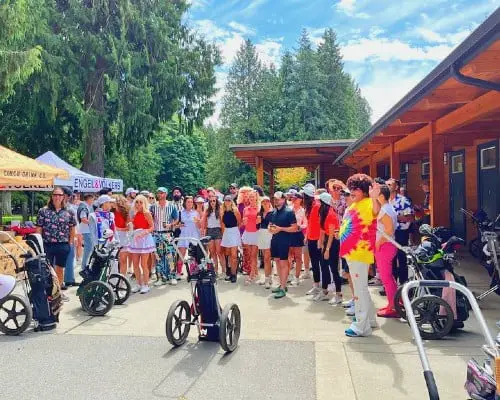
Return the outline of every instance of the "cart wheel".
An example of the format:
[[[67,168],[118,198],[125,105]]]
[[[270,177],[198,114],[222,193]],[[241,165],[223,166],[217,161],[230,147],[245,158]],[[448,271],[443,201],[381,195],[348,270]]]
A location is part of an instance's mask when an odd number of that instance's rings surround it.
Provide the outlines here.
[[[109,312],[115,303],[115,297],[113,289],[107,282],[97,281],[92,281],[85,286],[80,297],[80,301],[84,310],[91,316],[103,316]]]
[[[481,259],[484,258],[483,247],[482,243],[480,238],[475,238],[469,242],[469,251],[471,255],[477,259]]]
[[[176,300],[170,307],[167,315],[166,324],[166,335],[169,342],[176,347],[183,345],[185,343],[190,331],[191,315],[190,307],[187,301],[183,300]]]
[[[238,307],[235,303],[230,303],[224,307],[221,316],[219,332],[219,340],[221,346],[225,352],[231,352],[235,350],[238,345],[239,338],[241,329],[241,316],[240,311]]]
[[[440,297],[433,295],[425,295],[412,301],[412,308],[420,332],[423,339],[433,340],[442,338],[450,332],[453,326],[454,319],[454,315],[450,305]],[[441,309],[445,312],[440,313]]]
[[[394,299],[394,307],[396,311],[399,315],[402,318],[406,320],[407,318],[402,297],[402,293],[403,285],[402,285],[400,286],[399,286],[395,294]],[[409,293],[409,297],[410,301],[414,300],[415,296],[415,288],[411,288],[408,293]]]
[[[15,336],[20,334],[28,328],[32,320],[33,315],[31,306],[27,300],[22,296],[15,294],[9,294],[0,300],[0,332],[10,336]]]
[[[130,295],[131,291],[131,285],[127,277],[121,274],[114,273],[109,276],[108,281],[109,285],[112,287],[115,297],[115,304],[120,305],[126,302]]]

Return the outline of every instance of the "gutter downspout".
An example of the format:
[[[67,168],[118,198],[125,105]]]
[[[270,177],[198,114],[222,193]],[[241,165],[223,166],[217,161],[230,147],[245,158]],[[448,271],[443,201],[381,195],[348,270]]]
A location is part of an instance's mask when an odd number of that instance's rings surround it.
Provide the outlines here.
[[[487,90],[500,91],[500,84],[493,82],[480,79],[464,75],[460,71],[461,67],[456,64],[452,64],[450,67],[450,72],[453,77],[458,81],[466,85],[475,86]]]

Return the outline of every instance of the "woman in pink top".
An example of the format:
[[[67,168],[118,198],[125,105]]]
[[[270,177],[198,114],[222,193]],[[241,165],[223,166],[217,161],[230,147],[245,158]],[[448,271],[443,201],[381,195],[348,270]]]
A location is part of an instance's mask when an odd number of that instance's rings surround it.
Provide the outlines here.
[[[243,219],[242,219],[244,230],[242,237],[243,244],[247,246],[248,250],[249,268],[250,269],[249,274],[244,284],[250,284],[258,275],[257,263],[258,259],[258,241],[257,216],[259,209],[259,197],[257,191],[251,191],[248,196],[248,200],[249,204],[243,209]]]
[[[303,195],[300,193],[291,193],[292,201],[292,208],[295,214],[298,232],[293,232],[290,236],[289,265],[291,268],[292,260],[295,259],[295,276],[290,283],[294,286],[299,285],[303,261],[302,257],[305,244],[305,236],[307,229],[307,218],[305,214],[305,210],[302,204],[303,202]]]

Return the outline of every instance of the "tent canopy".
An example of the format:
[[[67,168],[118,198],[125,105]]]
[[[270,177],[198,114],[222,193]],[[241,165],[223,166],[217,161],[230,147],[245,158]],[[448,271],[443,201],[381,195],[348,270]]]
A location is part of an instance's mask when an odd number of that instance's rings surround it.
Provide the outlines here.
[[[63,169],[68,172],[68,177],[64,179],[56,179],[54,183],[56,185],[71,187],[73,190],[77,190],[81,192],[97,192],[102,189],[109,187],[115,192],[123,192],[123,181],[120,179],[114,179],[97,177],[80,170],[65,161],[51,151],[48,151],[36,158],[37,160],[48,164],[55,167]]]
[[[11,186],[42,185],[52,185],[55,179],[68,179],[69,175],[67,171],[30,158],[15,152],[5,147],[0,146],[0,185]]]

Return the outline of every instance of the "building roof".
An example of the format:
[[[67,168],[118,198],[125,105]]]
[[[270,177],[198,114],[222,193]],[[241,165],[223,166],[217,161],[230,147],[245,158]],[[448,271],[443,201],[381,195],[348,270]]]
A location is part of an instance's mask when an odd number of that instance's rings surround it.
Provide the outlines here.
[[[487,81],[500,82],[500,7],[498,9],[417,85],[372,126],[368,131],[341,153],[334,163],[349,161],[353,165],[402,138],[422,130],[426,125],[452,113],[467,104],[475,101],[487,93],[487,89],[460,82],[456,77],[457,70],[466,77],[480,79]],[[369,140],[371,148],[362,148]],[[376,135],[378,140],[371,141]]]

